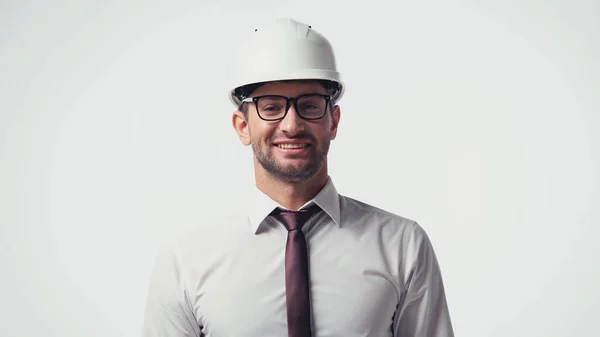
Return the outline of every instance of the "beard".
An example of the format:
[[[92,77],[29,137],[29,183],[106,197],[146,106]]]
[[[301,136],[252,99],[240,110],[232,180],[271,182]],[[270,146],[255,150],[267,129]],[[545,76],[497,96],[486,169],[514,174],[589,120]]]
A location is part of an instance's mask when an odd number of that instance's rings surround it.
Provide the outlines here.
[[[314,176],[322,166],[326,160],[330,145],[330,138],[327,134],[320,143],[314,142],[314,138],[307,135],[299,135],[294,138],[313,139],[309,148],[308,160],[301,165],[292,165],[283,163],[278,160],[275,155],[273,146],[271,140],[267,143],[261,143],[253,142],[252,147],[255,158],[264,169],[277,179],[288,182],[298,182],[305,181]]]

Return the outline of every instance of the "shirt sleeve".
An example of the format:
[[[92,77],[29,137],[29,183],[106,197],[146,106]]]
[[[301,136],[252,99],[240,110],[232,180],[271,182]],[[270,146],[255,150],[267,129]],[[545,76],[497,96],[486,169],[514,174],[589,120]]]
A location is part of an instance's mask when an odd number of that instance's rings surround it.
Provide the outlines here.
[[[454,337],[453,329],[446,300],[445,292],[439,265],[431,243],[426,233],[416,222],[404,248],[404,268],[403,273],[405,281],[405,285],[395,316],[393,327],[395,337],[407,336],[416,337]]]
[[[191,308],[188,295],[186,288],[181,265],[174,248],[170,247],[160,251],[156,257],[150,279],[144,314],[144,318],[142,332],[142,337],[198,337],[202,336],[201,329],[198,324]]]

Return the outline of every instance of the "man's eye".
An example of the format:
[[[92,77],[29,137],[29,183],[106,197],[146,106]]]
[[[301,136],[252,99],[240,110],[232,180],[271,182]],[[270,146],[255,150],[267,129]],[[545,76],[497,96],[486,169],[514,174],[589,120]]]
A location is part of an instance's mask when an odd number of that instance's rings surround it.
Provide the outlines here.
[[[265,106],[267,107],[263,107],[263,111],[276,111],[280,110],[280,107],[274,106]]]
[[[306,104],[301,107],[301,110],[306,111],[310,111],[319,110],[320,108],[319,106],[312,104]]]

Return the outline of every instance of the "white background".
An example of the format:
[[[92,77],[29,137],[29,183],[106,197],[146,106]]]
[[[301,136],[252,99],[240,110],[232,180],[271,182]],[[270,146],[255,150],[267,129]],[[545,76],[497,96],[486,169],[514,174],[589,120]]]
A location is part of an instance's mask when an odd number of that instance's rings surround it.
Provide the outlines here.
[[[137,336],[140,332],[149,272],[158,247],[194,226],[202,226],[246,199],[245,189],[253,183],[250,149],[242,146],[231,128],[232,105],[227,99],[229,68],[237,43],[259,20],[273,16],[295,17],[327,36],[333,44],[347,85],[339,133],[330,151],[330,173],[341,193],[418,221],[430,235],[442,267],[451,314],[457,336],[600,336],[600,274],[599,270],[600,202],[600,3],[596,1],[442,1],[384,2],[372,0],[361,4],[340,1],[171,2],[135,1],[1,1],[0,15],[0,337],[41,336]]]

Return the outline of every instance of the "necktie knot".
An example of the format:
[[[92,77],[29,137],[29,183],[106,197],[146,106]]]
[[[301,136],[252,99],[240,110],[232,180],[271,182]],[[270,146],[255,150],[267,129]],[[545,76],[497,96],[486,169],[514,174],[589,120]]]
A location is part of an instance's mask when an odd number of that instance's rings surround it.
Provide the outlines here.
[[[302,227],[312,216],[320,211],[320,208],[316,204],[312,204],[310,207],[297,211],[283,210],[285,209],[278,208],[271,213],[282,222],[285,226],[288,231],[301,230]]]

